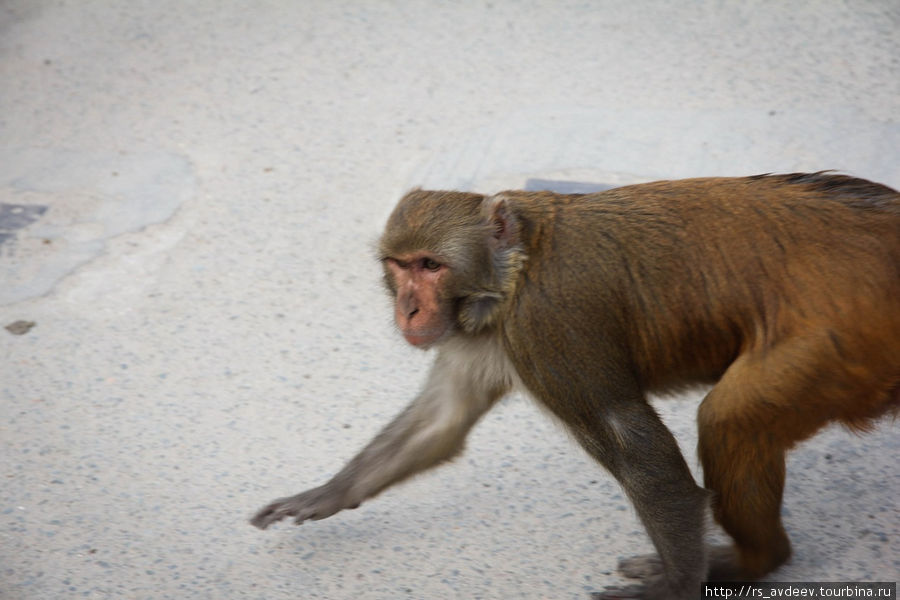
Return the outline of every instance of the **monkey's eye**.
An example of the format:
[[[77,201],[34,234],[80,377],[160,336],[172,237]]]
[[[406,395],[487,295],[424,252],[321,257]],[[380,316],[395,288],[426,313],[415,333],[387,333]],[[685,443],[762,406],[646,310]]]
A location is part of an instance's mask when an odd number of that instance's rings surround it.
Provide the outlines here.
[[[442,265],[436,261],[430,258],[425,258],[422,262],[422,266],[426,269],[430,271],[436,271],[440,269]]]

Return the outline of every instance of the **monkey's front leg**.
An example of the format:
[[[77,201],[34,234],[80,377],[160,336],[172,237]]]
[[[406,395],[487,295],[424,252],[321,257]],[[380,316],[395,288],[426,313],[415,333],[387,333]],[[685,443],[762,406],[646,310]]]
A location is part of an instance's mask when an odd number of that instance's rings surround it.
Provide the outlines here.
[[[462,449],[466,435],[474,424],[506,390],[503,386],[489,385],[466,374],[459,360],[443,360],[439,355],[423,391],[405,410],[388,425],[355,457],[327,483],[296,495],[276,500],[261,510],[252,518],[251,523],[262,530],[285,517],[292,517],[296,523],[326,518],[343,509],[354,508],[367,499],[414,474],[451,458]]]
[[[642,585],[608,589],[592,595],[595,599],[610,600],[634,599],[649,600],[684,600],[696,598],[701,582],[706,576],[706,554],[703,538],[709,493],[696,485],[674,438],[650,406],[640,398],[615,406],[606,406],[606,415],[575,429],[576,436],[588,452],[606,466],[618,480],[632,501],[657,551],[657,559],[641,564],[631,561],[627,575],[642,578]]]

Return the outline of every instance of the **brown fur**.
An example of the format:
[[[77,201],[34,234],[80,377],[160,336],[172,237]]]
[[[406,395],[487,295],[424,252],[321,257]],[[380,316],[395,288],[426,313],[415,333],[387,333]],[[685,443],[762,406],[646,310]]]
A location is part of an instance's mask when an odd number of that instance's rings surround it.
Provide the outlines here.
[[[427,385],[414,403],[326,485],[268,505],[252,521],[261,528],[288,515],[300,522],[352,507],[390,485],[458,454],[469,429],[494,402],[513,387],[522,387],[566,423],[584,448],[615,475],[631,498],[657,550],[658,558],[624,561],[622,571],[645,579],[637,591],[612,591],[600,597],[693,598],[704,578],[757,578],[786,561],[791,548],[779,519],[787,449],[833,420],[864,431],[876,417],[900,409],[900,194],[884,186],[841,175],[817,173],[655,182],[583,196],[511,191],[488,198],[474,194],[415,190],[402,199],[389,220],[380,248],[387,287],[397,300],[397,324],[412,344],[440,349]],[[734,548],[707,552],[701,539],[708,493],[696,485],[672,436],[646,401],[645,393],[671,390],[697,383],[716,384],[698,409],[699,451],[716,518],[734,540]]]

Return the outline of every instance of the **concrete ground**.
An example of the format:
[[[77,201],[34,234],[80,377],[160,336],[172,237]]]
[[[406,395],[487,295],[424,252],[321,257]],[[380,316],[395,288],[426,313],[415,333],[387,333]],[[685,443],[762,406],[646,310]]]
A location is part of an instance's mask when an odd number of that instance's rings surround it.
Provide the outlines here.
[[[298,528],[282,524],[262,533],[246,523],[251,514],[269,500],[323,482],[416,393],[430,356],[407,348],[393,330],[372,249],[386,214],[402,192],[415,185],[493,191],[539,179],[612,185],[658,178],[837,169],[900,188],[900,5],[894,0],[692,2],[613,0],[593,2],[266,1],[238,2],[7,0],[0,2],[0,327],[0,355],[0,597],[10,600],[72,598],[577,598],[622,580],[614,571],[617,558],[651,549],[619,487],[525,398],[511,397],[475,429],[464,457],[351,511]],[[900,476],[896,430],[889,421],[864,438],[833,428],[801,446],[791,455],[784,513],[796,556],[773,580],[900,580]],[[656,402],[695,468],[695,394]]]

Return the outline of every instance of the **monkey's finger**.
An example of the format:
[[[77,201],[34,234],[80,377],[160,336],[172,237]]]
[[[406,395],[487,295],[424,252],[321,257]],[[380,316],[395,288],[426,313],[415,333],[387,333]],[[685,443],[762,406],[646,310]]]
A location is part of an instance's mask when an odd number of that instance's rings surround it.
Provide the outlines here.
[[[257,514],[252,518],[250,520],[251,525],[261,530],[265,530],[271,522],[266,515]]]
[[[646,580],[660,575],[663,571],[662,562],[657,554],[648,554],[621,559],[618,564],[618,571],[624,576],[628,578]]]
[[[638,600],[645,597],[643,593],[644,589],[641,585],[631,585],[623,587],[610,587],[606,588],[601,592],[595,592],[591,593],[592,600]]]
[[[273,523],[279,521],[288,516],[292,515],[290,508],[282,502],[276,502],[259,511],[251,520],[251,524],[260,529],[264,530]]]
[[[319,520],[327,518],[340,510],[338,506],[322,505],[318,505],[316,506],[311,506],[300,509],[291,513],[294,518],[294,524],[299,525],[307,520]]]
[[[264,510],[256,514],[250,521],[252,525],[262,530],[264,530],[272,523],[278,520],[272,511]]]

